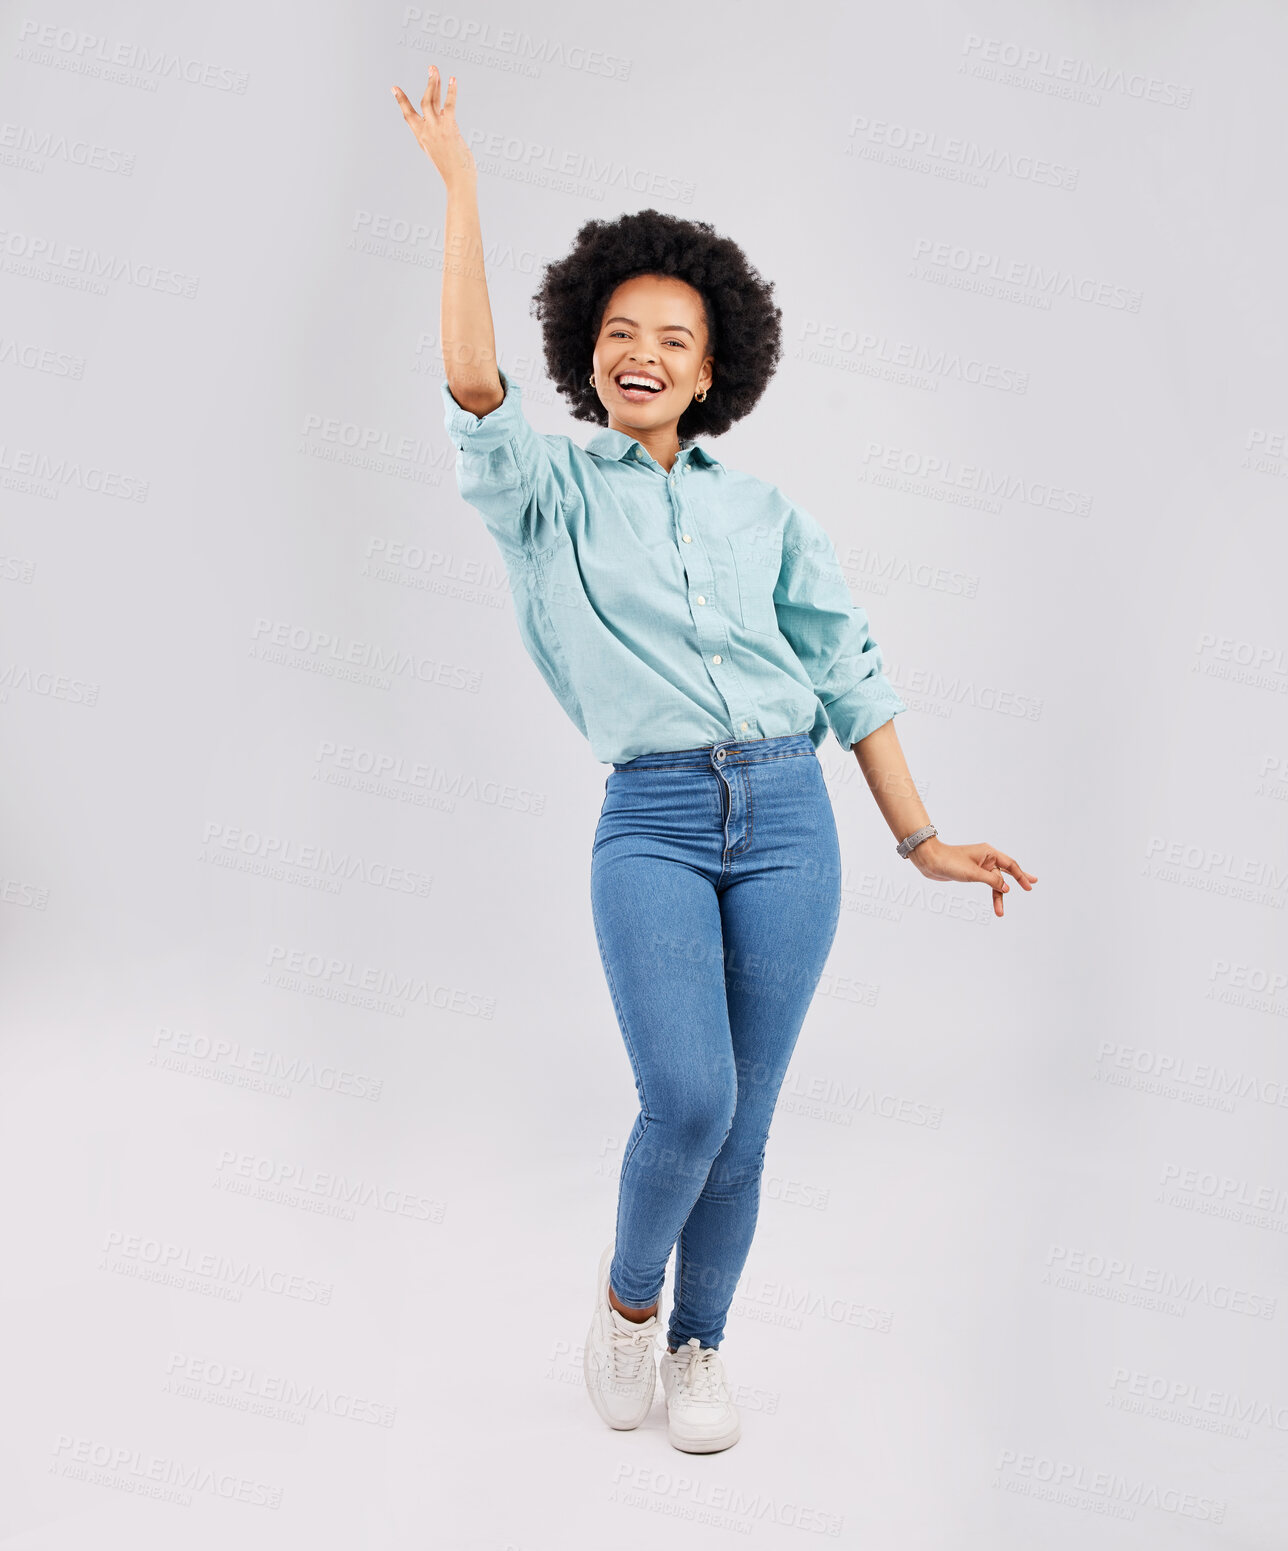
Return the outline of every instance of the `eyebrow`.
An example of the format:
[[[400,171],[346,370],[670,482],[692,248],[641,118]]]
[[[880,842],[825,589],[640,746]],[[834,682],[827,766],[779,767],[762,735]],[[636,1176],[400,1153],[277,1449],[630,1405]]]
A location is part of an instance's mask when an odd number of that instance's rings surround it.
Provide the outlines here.
[[[695,338],[692,331],[683,325],[668,325],[662,327],[661,332],[682,331],[689,334],[691,338]],[[621,321],[629,324],[634,327],[639,327],[637,321],[619,315],[605,320],[605,328],[610,323]]]

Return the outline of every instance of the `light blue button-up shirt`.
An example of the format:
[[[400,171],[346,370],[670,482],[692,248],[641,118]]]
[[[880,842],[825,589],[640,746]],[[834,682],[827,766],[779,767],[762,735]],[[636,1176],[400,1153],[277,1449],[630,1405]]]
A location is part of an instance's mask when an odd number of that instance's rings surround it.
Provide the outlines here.
[[[806,732],[817,749],[830,728],[846,750],[906,708],[885,676],[881,651],[869,633],[866,612],[853,602],[831,540],[816,520],[765,480],[727,467],[693,439],[684,442],[669,473],[629,434],[604,427],[590,436],[584,450],[566,435],[537,433],[524,416],[520,388],[500,372],[504,402],[482,418],[460,407],[442,381],[446,428],[457,451],[456,472],[461,496],[479,510],[505,561],[522,641],[545,680],[601,763],[621,763],[643,754]]]

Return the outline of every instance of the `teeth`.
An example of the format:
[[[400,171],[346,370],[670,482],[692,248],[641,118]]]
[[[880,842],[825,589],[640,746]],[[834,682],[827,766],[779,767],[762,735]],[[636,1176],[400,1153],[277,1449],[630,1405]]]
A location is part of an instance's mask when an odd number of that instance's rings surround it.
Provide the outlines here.
[[[624,373],[618,380],[620,387],[638,386],[659,391],[662,385],[651,379]]]

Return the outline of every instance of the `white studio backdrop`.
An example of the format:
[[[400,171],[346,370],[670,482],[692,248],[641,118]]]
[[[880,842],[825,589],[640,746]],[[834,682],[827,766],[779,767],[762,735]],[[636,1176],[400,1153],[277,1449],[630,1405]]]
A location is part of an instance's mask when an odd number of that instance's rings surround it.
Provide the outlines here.
[[[170,5],[28,0],[4,10],[0,150],[3,845],[4,1544],[15,1551],[239,1546],[530,1551],[834,1544],[915,1551],[1282,1546],[1288,1529],[1285,1339],[1288,677],[1282,64],[1288,13],[1267,4],[587,5]],[[583,221],[650,206],[709,222],[742,244],[784,307],[785,359],[759,408],[716,445],[721,458],[776,482],[827,526],[908,709],[897,728],[931,815],[950,841],[993,840],[1041,878],[994,920],[985,889],[929,885],[902,862],[850,755],[822,749],[846,859],[841,927],[774,1119],[759,1230],[722,1349],[743,1410],[744,1441],[705,1460],[669,1448],[660,1405],[637,1434],[604,1429],[581,1393],[580,1350],[635,1095],[589,919],[589,853],[606,775],[523,653],[497,549],[457,490],[438,384],[443,191],[388,91],[420,95],[429,62],[460,78],[458,116],[475,149],[498,349],[539,430],[587,438],[546,381],[530,296]]]

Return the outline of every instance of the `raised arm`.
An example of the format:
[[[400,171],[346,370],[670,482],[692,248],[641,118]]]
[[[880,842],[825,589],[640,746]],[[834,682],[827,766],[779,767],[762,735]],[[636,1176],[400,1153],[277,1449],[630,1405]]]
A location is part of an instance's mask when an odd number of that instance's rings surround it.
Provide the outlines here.
[[[493,324],[487,287],[477,196],[477,167],[455,121],[456,79],[451,76],[440,107],[441,79],[436,67],[431,65],[419,113],[398,86],[391,88],[410,128],[444,180],[447,195],[444,237],[440,334],[445,374],[451,394],[460,407],[483,417],[502,404],[505,395],[498,372]]]

